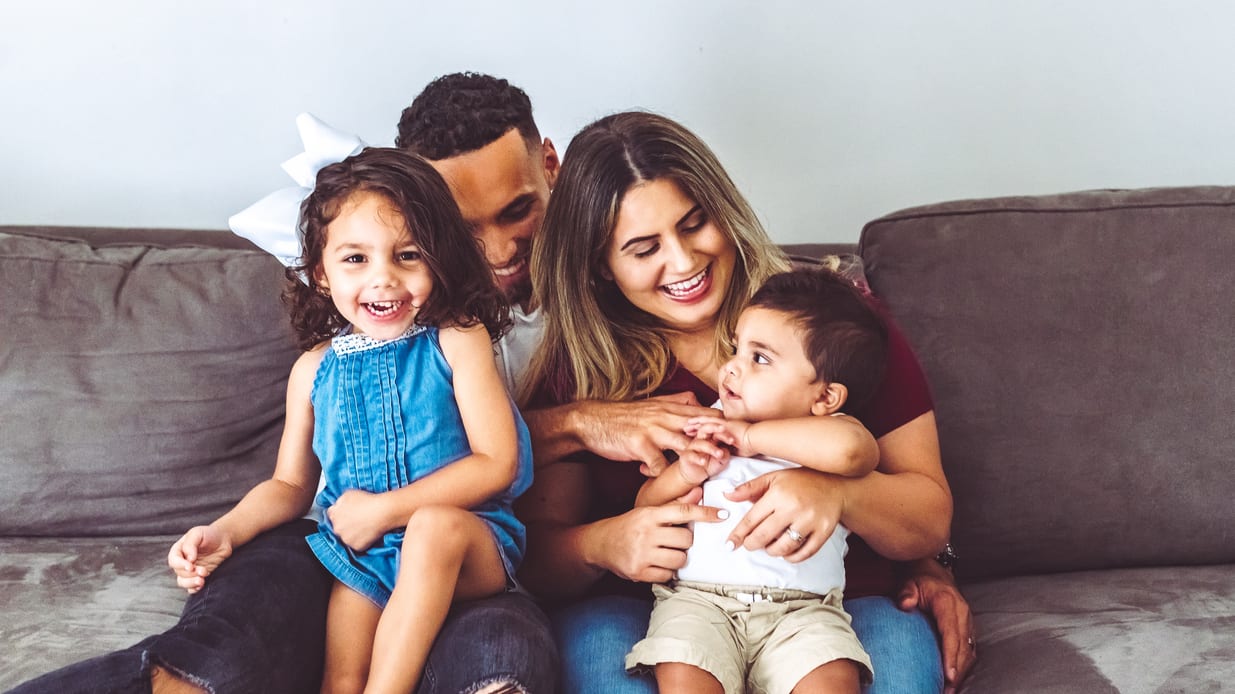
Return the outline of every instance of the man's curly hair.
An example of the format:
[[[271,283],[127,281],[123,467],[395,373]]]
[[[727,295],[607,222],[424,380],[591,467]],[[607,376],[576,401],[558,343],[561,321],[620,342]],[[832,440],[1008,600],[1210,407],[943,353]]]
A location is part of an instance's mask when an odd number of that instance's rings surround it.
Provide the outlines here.
[[[540,135],[533,119],[531,102],[524,91],[505,80],[479,73],[464,72],[445,75],[433,80],[402,113],[395,142],[396,148],[408,150],[430,160],[440,160],[479,149],[498,139],[512,128],[516,128],[527,142],[539,144]]]

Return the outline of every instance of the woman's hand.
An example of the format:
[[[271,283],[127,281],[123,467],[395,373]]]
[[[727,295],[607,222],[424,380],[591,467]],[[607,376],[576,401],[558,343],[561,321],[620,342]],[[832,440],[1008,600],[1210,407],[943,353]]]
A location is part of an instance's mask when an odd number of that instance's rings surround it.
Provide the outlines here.
[[[326,510],[326,514],[329,519],[334,532],[345,545],[356,551],[364,551],[373,545],[388,531],[393,527],[381,495],[353,489],[349,489],[341,494],[337,501]]]
[[[178,585],[190,594],[196,593],[204,586],[206,578],[225,560],[232,555],[233,547],[226,535],[213,526],[199,526],[192,528],[173,544],[168,556],[168,564],[176,575]]]
[[[686,564],[686,551],[693,542],[693,532],[685,525],[692,522],[717,522],[727,517],[727,511],[691,503],[676,502],[659,506],[639,507],[618,516],[597,522],[593,530],[595,535],[589,562],[628,580],[641,582],[662,583],[672,580],[676,571]]]
[[[800,562],[815,554],[827,541],[838,524],[844,507],[844,498],[837,480],[826,474],[801,468],[766,473],[740,485],[725,496],[734,502],[751,501],[754,505],[736,525],[728,538],[734,547],[741,546],[750,551],[764,549],[770,556],[782,556],[790,562]]]

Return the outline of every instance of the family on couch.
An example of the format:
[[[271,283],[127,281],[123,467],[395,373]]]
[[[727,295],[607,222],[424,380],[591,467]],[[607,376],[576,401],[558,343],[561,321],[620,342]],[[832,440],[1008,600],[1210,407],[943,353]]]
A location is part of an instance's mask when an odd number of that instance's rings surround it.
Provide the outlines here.
[[[525,93],[501,79],[458,73],[432,82],[403,113],[395,146],[424,157],[444,180],[512,308],[513,327],[498,341],[501,374],[519,399],[537,462],[531,488],[517,501],[516,514],[527,527],[527,552],[517,578],[541,603],[519,588],[453,605],[425,658],[418,691],[547,691],[584,692],[656,691],[654,675],[625,667],[626,653],[648,633],[652,583],[667,583],[684,563],[693,538],[685,524],[721,521],[720,509],[697,504],[698,497],[636,509],[633,498],[646,475],[659,475],[669,463],[663,451],[684,452],[692,443],[685,426],[694,417],[715,415],[720,366],[728,360],[738,313],[765,279],[790,267],[709,148],[685,128],[666,118],[636,111],[603,118],[578,132],[560,163],[552,142],[537,131]],[[923,374],[903,336],[891,323],[884,381],[864,407],[850,411],[874,437],[880,457],[874,473],[846,479],[802,468],[770,472],[736,488],[730,498],[754,503],[728,536],[734,546],[780,558],[823,543],[841,525],[854,533],[847,559],[844,608],[875,672],[870,692],[937,691],[958,686],[976,658],[969,610],[947,571],[933,560],[948,536],[952,501],[940,462],[932,405]],[[15,691],[187,691],[311,691],[319,689],[332,580],[303,538],[318,532],[317,523],[299,518],[241,545],[196,587],[177,626],[128,648],[48,674]],[[378,533],[402,530],[409,514]]]

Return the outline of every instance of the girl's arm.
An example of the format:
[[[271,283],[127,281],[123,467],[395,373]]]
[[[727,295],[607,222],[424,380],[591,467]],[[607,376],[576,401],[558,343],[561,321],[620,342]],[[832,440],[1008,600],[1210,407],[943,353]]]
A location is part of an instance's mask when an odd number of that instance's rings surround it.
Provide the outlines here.
[[[687,433],[702,433],[731,446],[742,456],[762,455],[788,460],[807,468],[845,477],[861,477],[875,470],[879,460],[879,447],[873,436],[857,419],[847,415],[839,414],[768,420],[751,423],[739,420],[729,420],[714,416],[692,419],[685,428]]]
[[[516,478],[518,463],[518,439],[513,411],[504,383],[499,375],[486,329],[480,325],[469,328],[442,328],[439,333],[442,352],[453,372],[454,393],[472,453],[404,487],[378,494],[354,490],[345,491],[327,512],[334,530],[343,542],[357,551],[367,548],[386,532],[404,527],[415,510],[429,504],[447,505],[465,509],[474,507],[508,489]]]
[[[263,532],[303,516],[311,506],[320,475],[320,465],[312,450],[314,418],[310,399],[313,382],[324,350],[323,345],[301,355],[293,366],[288,382],[285,423],[273,476],[252,489],[231,510],[209,525],[194,527],[175,543],[169,553],[169,564],[177,574],[179,584],[192,593],[200,589],[208,575],[237,548]]]

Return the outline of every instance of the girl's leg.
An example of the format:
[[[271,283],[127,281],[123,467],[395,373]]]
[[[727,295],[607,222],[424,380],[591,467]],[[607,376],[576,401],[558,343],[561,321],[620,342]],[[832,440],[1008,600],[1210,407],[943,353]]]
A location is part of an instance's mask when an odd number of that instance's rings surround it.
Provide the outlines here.
[[[794,687],[793,694],[857,694],[860,690],[860,669],[852,660],[835,660],[815,668]]]
[[[899,609],[890,598],[877,596],[844,600],[844,608],[851,616],[853,629],[870,657],[874,676],[874,682],[865,688],[865,694],[939,694],[943,688],[942,659],[934,630],[928,619],[918,610],[906,612]]]
[[[374,634],[382,611],[368,599],[345,585],[336,581],[332,590],[327,611],[325,664],[321,688],[322,694],[348,694],[362,692],[366,685],[373,645]]]
[[[367,691],[405,694],[416,687],[427,656],[453,600],[468,600],[496,594],[506,587],[505,568],[495,540],[487,524],[469,511],[447,506],[428,506],[415,511],[406,529],[394,591],[378,623]]]
[[[723,686],[718,679],[705,670],[685,663],[670,662],[656,664],[655,669],[655,675],[658,689],[661,694],[668,694],[676,692],[681,692],[689,694],[725,694]]]

